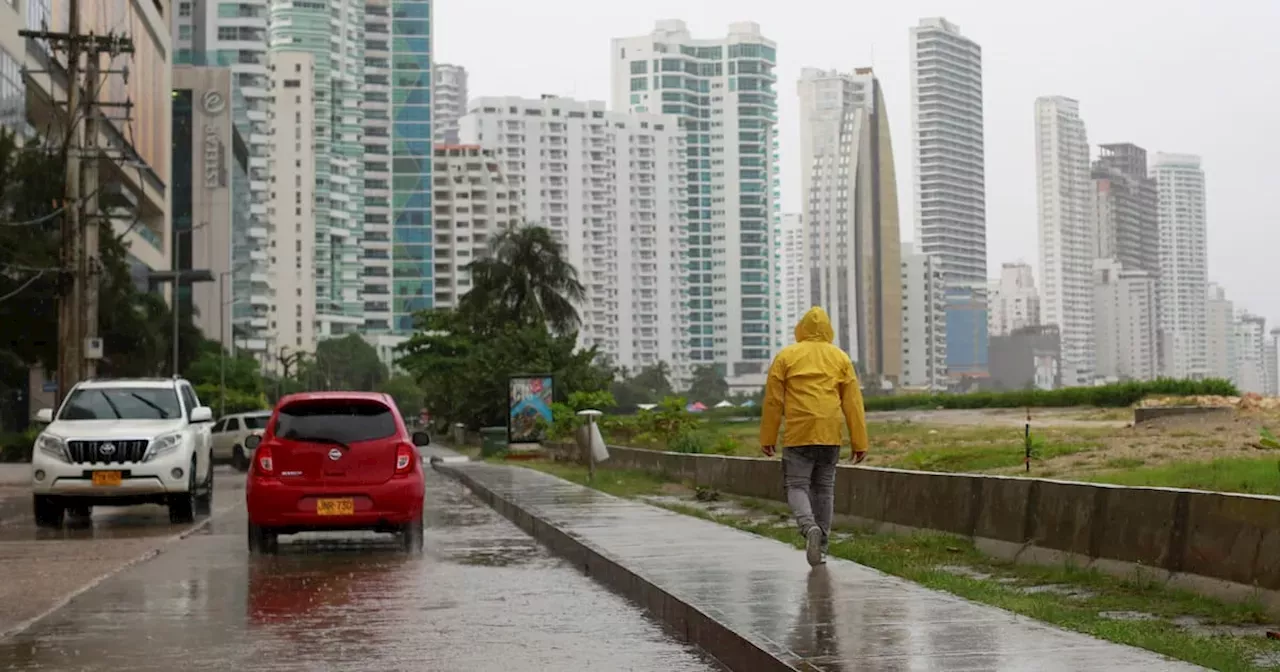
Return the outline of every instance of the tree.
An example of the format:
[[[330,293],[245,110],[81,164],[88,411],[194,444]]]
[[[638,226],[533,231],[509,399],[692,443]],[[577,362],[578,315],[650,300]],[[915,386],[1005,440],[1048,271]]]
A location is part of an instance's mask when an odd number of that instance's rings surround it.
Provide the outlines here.
[[[379,391],[389,394],[394,400],[401,414],[409,423],[420,414],[424,404],[425,394],[422,388],[412,376],[404,375],[395,375],[383,382],[379,387]]]
[[[554,238],[550,230],[540,226],[527,226],[503,232],[495,240],[488,257],[469,264],[473,287],[460,301],[460,311],[473,313],[495,311],[496,317],[504,322],[515,321],[524,324],[538,323],[549,324],[556,333],[564,335],[577,330],[581,322],[575,305],[585,300],[585,289],[578,279],[578,272],[565,257],[562,246]]]
[[[670,381],[670,368],[668,364],[660,361],[656,364],[644,367],[633,376],[615,381],[611,388],[619,408],[630,409],[646,403],[657,403],[663,399],[674,394],[673,387]]]
[[[691,402],[700,402],[710,405],[726,399],[729,395],[729,388],[727,383],[716,367],[709,365],[697,366],[693,371],[691,384],[687,394]]]
[[[61,233],[66,163],[68,159],[64,147],[31,138],[21,143],[15,134],[0,129],[0,331],[7,331],[0,339],[7,374],[36,365],[55,371],[58,357],[58,301],[71,286],[71,277],[61,256]],[[147,376],[168,370],[171,334],[171,312],[161,296],[137,290],[129,270],[127,245],[107,227],[102,227],[99,238],[101,267],[98,274],[99,332],[104,341],[104,358],[99,364],[99,374],[106,376]],[[181,324],[182,341],[196,344],[200,336],[188,319]],[[187,347],[184,363],[194,360],[194,348]]]
[[[340,338],[321,341],[317,346],[314,355],[302,363],[298,370],[298,379],[309,384],[314,388],[331,390],[335,389],[346,390],[373,391],[388,378],[388,373],[375,348],[357,334],[352,333]]]
[[[186,377],[194,385],[202,403],[212,408],[218,415],[260,410],[268,408],[265,382],[261,373],[259,362],[250,355],[242,352],[233,357],[226,353],[224,348],[215,341],[205,340],[200,345],[195,359],[186,371]],[[225,378],[225,393],[222,385]]]
[[[549,373],[554,377],[554,401],[566,401],[572,392],[605,390],[612,379],[612,370],[597,363],[598,353],[595,348],[576,350],[576,334],[554,335],[546,326],[511,322],[495,326],[490,320],[460,311],[437,311],[418,314],[417,332],[401,348],[402,356],[398,363],[415,378],[423,388],[425,406],[436,419],[463,423],[472,429],[488,426],[505,426],[507,417],[509,376],[530,372]]]

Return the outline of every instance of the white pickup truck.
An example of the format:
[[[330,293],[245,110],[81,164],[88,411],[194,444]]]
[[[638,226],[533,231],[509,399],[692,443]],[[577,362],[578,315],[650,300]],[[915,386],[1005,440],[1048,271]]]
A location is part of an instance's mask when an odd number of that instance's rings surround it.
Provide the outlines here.
[[[38,527],[60,527],[67,512],[88,517],[94,505],[120,506],[153,503],[167,506],[172,523],[192,522],[197,514],[207,514],[211,507],[214,474],[212,458],[211,409],[201,405],[189,381],[176,379],[122,379],[85,381],[73,387],[58,410],[41,409],[35,419],[48,425],[36,439],[32,462],[33,507]]]

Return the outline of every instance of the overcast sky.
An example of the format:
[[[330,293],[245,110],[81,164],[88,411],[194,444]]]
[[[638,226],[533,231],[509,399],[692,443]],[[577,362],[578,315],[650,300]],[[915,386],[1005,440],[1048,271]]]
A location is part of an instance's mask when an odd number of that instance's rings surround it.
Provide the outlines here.
[[[897,2],[843,2],[836,0],[648,0],[644,2],[607,2],[600,0],[438,0],[434,5],[435,60],[463,65],[470,73],[470,96],[555,94],[583,99],[609,100],[610,38],[650,33],[657,19],[682,18],[697,38],[723,37],[731,21],[754,20],[777,45],[784,212],[799,208],[799,137],[796,83],[801,67],[850,69],[873,64],[887,97],[898,177],[902,239],[913,238],[907,30],[923,16],[944,16],[983,47],[985,102],[988,275],[998,275],[1001,262],[1026,260],[1038,273],[1033,101],[1039,95],[1062,95],[1079,99],[1091,146],[1128,140],[1149,150],[1201,155],[1206,173],[1210,279],[1223,284],[1237,305],[1268,317],[1268,327],[1280,326],[1280,102],[1280,0],[1076,0],[1072,2],[1015,2],[1011,0],[904,0]]]

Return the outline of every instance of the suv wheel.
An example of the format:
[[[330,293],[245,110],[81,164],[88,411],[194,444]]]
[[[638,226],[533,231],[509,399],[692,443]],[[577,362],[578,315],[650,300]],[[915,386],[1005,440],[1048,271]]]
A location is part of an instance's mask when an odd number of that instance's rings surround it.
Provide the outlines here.
[[[36,525],[43,528],[58,528],[62,526],[65,514],[65,506],[56,498],[44,495],[33,495],[33,506]]]
[[[195,500],[195,512],[199,515],[210,515],[212,511],[212,504],[214,485],[214,470],[211,463],[208,470],[209,472],[204,484]]]
[[[423,521],[419,519],[403,525],[400,532],[401,538],[401,543],[404,550],[410,553],[418,553],[422,551],[424,546],[424,534]]]
[[[278,538],[277,534],[268,528],[261,527],[251,522],[248,525],[247,534],[248,548],[251,554],[273,554],[277,552],[278,548]]]
[[[170,494],[168,505],[170,521],[175,524],[185,524],[194,522],[195,517],[197,493],[196,482],[196,461],[193,455],[189,468],[187,492]]]
[[[250,466],[250,462],[242,446],[237,445],[233,448],[232,465],[238,471],[242,472],[247,472]]]

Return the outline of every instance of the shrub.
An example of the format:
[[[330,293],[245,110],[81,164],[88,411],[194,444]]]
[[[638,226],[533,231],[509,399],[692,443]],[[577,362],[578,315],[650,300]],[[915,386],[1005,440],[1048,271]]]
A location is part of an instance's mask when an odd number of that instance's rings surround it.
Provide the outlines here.
[[[670,440],[667,445],[671,452],[700,454],[705,452],[705,448],[707,444],[705,435],[695,432],[687,432],[679,435]]]
[[[35,439],[39,433],[39,429],[33,427],[22,433],[14,432],[0,435],[0,463],[29,463],[32,458]]]
[[[934,408],[959,409],[1092,406],[1117,408],[1130,406],[1149,396],[1239,396],[1239,390],[1228,380],[1212,379],[1200,381],[1162,378],[1154,381],[1121,383],[1092,387],[1076,387],[1053,390],[1028,390],[1001,392],[982,392],[966,394],[927,394],[867,397],[864,403],[867,411],[883,411],[909,409],[930,409]]]

